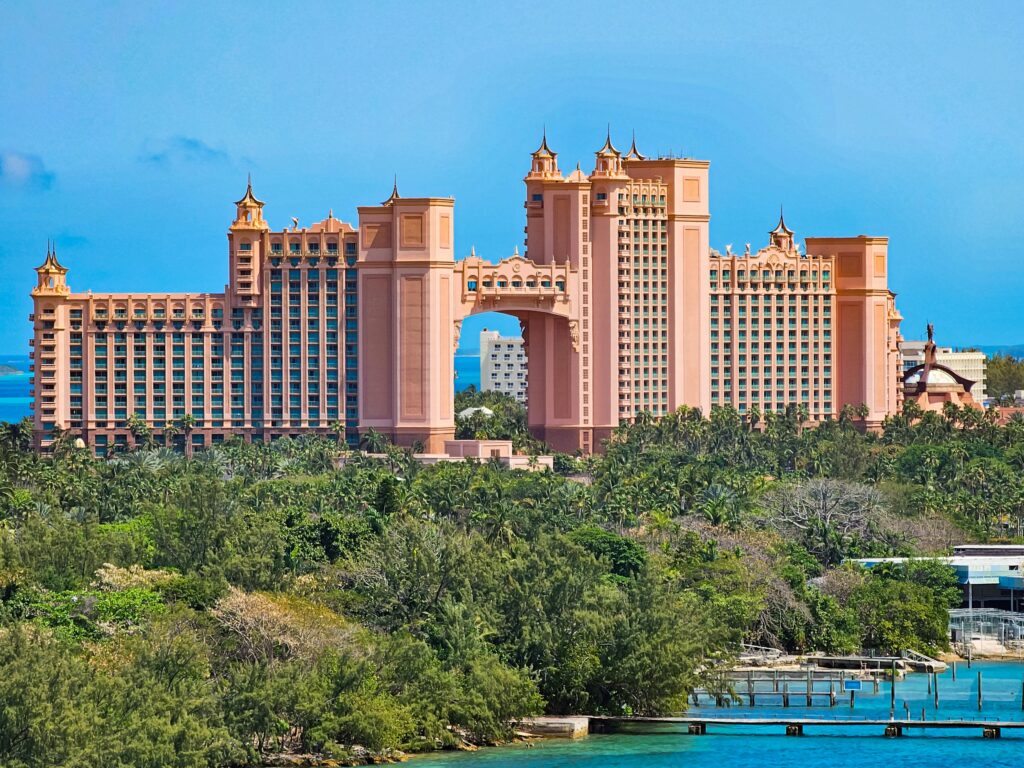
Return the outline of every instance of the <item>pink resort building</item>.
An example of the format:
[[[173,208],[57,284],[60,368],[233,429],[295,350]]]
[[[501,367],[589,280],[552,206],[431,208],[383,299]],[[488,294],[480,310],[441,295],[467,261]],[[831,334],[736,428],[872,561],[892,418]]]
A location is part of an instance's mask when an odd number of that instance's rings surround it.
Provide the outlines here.
[[[453,198],[391,196],[379,205],[358,208],[358,227],[329,216],[312,226],[271,230],[250,183],[228,228],[228,283],[222,293],[72,293],[56,253],[49,249],[32,293],[34,422],[38,447],[50,445],[56,427],[79,436],[100,453],[133,442],[128,419],[147,421],[159,439],[168,428],[197,448],[237,435],[256,441],[311,432],[343,434],[351,443],[372,427],[403,446],[421,442],[426,453],[441,453],[454,434],[454,357],[464,317],[489,310],[515,315],[520,321],[528,357],[528,422],[533,433],[559,451],[596,451],[617,425],[645,411],[659,417],[678,408],[732,406],[742,413],[800,406],[810,422],[835,417],[844,405],[865,406],[869,428],[900,407],[899,316],[888,284],[886,237],[806,238],[803,251],[781,217],[763,249],[720,253],[709,245],[708,161],[643,157],[634,145],[623,155],[608,137],[596,154],[593,171],[562,173],[544,137],[525,178],[526,250],[494,263],[474,254],[456,259]]]

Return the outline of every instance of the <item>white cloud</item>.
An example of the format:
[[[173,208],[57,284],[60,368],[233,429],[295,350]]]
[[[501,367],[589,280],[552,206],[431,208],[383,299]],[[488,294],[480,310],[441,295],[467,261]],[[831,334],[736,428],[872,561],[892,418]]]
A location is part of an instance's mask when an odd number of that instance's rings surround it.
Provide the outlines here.
[[[39,156],[14,151],[0,152],[0,185],[11,187],[40,189],[45,190],[51,187],[55,179],[55,174],[45,168],[43,161]]]

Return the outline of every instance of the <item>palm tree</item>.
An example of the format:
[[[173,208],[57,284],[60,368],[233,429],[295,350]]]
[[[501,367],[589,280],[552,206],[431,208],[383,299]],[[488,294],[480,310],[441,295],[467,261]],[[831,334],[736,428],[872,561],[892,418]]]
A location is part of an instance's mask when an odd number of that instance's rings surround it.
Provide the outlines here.
[[[370,427],[363,435],[361,440],[364,450],[370,453],[383,453],[389,442],[386,436],[375,429]]]
[[[329,426],[329,430],[334,434],[335,439],[339,446],[342,444],[346,429],[345,423],[339,420],[334,420]]]
[[[169,422],[165,426],[163,430],[164,448],[172,448],[174,443],[174,439],[180,430],[173,422]]]
[[[905,400],[903,407],[903,415],[906,416],[911,423],[919,419],[923,416],[923,410],[916,400]]]
[[[186,458],[191,458],[193,450],[191,439],[191,435],[196,426],[196,418],[190,414],[185,414],[180,420],[180,424],[181,430],[185,438],[185,444],[184,449]]]
[[[748,412],[748,423],[751,431],[756,429],[761,420],[761,413],[760,408],[756,405],[752,405]]]
[[[152,436],[152,432],[147,422],[138,413],[133,413],[127,420],[126,425],[133,439],[134,448],[146,447],[151,449],[153,440]]]

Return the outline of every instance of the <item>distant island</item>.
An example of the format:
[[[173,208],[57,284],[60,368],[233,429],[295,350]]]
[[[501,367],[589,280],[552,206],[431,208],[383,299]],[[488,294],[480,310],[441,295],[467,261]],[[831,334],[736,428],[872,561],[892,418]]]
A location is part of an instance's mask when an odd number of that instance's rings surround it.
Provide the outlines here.
[[[16,368],[6,365],[0,364],[0,376],[17,375],[21,374],[23,372]]]

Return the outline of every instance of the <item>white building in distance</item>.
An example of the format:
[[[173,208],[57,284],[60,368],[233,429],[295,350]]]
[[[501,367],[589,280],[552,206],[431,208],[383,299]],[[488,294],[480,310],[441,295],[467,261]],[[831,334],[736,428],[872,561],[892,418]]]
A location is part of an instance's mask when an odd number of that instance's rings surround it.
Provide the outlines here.
[[[496,331],[489,331],[485,328],[480,335],[480,370],[481,390],[502,392],[513,397],[522,404],[527,401],[527,360],[522,337],[503,337]]]
[[[973,398],[978,404],[983,403],[986,397],[985,388],[986,355],[979,351],[956,351],[948,347],[939,347],[936,351],[936,362],[951,369],[968,380],[975,382],[970,391]],[[903,372],[924,363],[924,349],[926,342],[905,340],[900,345],[901,361]]]

